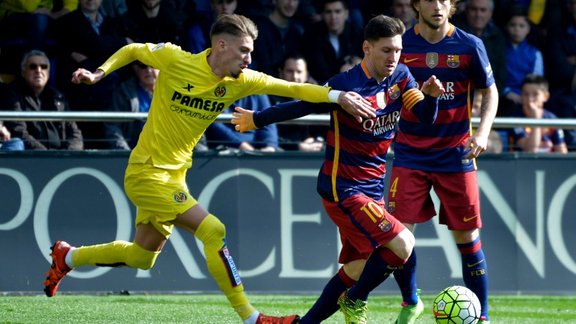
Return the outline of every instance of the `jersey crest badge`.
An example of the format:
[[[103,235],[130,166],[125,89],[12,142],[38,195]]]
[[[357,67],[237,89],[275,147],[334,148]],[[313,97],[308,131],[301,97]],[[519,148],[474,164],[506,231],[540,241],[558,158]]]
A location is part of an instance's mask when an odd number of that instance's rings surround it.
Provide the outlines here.
[[[179,203],[183,203],[183,202],[187,201],[188,197],[186,193],[182,191],[178,191],[180,192],[174,192],[173,194],[173,198],[175,202]]]
[[[226,88],[223,86],[217,86],[214,91],[214,95],[217,97],[224,97],[226,93]]]
[[[447,55],[447,59],[446,63],[448,67],[452,68],[456,68],[459,67],[460,63],[460,59],[459,55]]]
[[[430,69],[435,68],[438,64],[439,59],[438,57],[438,53],[434,52],[428,52],[430,53],[426,53],[426,64]]]
[[[395,100],[399,98],[400,94],[400,90],[397,84],[395,84],[391,86],[388,91],[388,95],[391,100]]]

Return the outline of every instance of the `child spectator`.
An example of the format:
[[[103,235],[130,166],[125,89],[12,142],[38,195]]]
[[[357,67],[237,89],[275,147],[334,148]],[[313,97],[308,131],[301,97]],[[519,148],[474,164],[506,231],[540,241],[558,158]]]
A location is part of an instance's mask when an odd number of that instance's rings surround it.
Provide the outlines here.
[[[525,152],[550,152],[567,153],[567,147],[564,138],[564,133],[562,129],[558,129],[543,127],[531,127],[521,128],[519,127],[512,130],[512,136],[514,140],[516,149]],[[522,109],[518,112],[518,116],[523,117],[541,119],[553,119],[557,117],[543,107],[550,96],[548,82],[543,76],[533,75],[528,75],[525,79],[522,86]]]
[[[507,35],[506,54],[507,77],[502,97],[504,99],[500,104],[500,109],[505,109],[513,112],[515,106],[521,104],[521,89],[523,81],[528,74],[544,76],[544,66],[542,52],[528,41],[528,36],[530,33],[531,25],[527,15],[523,12],[519,11],[515,11],[511,15],[506,26]]]

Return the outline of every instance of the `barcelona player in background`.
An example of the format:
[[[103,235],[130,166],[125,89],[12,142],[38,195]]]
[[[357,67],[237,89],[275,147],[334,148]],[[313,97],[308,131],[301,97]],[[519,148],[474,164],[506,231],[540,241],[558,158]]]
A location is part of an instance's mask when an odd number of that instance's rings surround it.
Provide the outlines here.
[[[397,268],[403,265],[413,250],[414,237],[408,229],[386,211],[383,197],[385,188],[386,155],[396,132],[397,123],[402,110],[425,124],[433,124],[437,110],[437,97],[443,93],[443,86],[433,75],[423,84],[421,91],[406,66],[398,63],[402,47],[402,35],[406,29],[399,19],[380,15],[371,19],[365,28],[363,47],[364,59],[348,71],[337,75],[328,80],[328,84],[335,89],[357,92],[372,103],[377,117],[366,119],[359,123],[332,104],[313,104],[299,101],[282,104],[257,112],[237,108],[233,121],[238,131],[246,131],[272,123],[322,111],[331,113],[330,126],[326,138],[325,159],[318,176],[317,189],[327,214],[338,227],[342,242],[339,261],[343,265],[332,279],[328,282],[316,303],[301,319],[300,323],[319,323],[329,317],[340,308],[343,312],[347,323],[367,323],[367,295],[381,283]]]
[[[125,175],[125,190],[131,201],[137,206],[136,231],[133,242],[117,241],[97,245],[74,247],[63,241],[57,241],[52,248],[52,264],[44,283],[46,296],[55,296],[62,278],[73,268],[86,265],[107,266],[127,265],[134,268],[151,269],[170,235],[174,225],[186,230],[202,242],[208,270],[245,324],[261,323],[293,323],[298,316],[276,317],[262,315],[248,302],[239,274],[226,245],[226,229],[219,219],[204,209],[189,192],[186,182],[186,170],[191,167],[193,149],[206,129],[224,109],[238,99],[253,94],[270,94],[297,98],[313,102],[337,102],[360,119],[374,114],[370,103],[355,93],[338,91],[316,85],[287,82],[246,68],[251,62],[251,54],[258,30],[252,21],[240,15],[221,15],[211,27],[211,48],[197,54],[189,53],[172,44],[131,44],[121,48],[94,72],[80,69],[73,73],[72,82],[94,84],[115,70],[136,60],[160,70],[154,92],[148,117],[136,146],[131,153]]]
[[[449,19],[456,10],[456,0],[410,0],[418,15],[419,22],[403,36],[404,49],[400,61],[408,66],[417,82],[422,83],[435,74],[444,84],[445,92],[439,99],[438,115],[435,124],[420,123],[406,109],[400,114],[399,128],[394,146],[394,157],[388,197],[388,210],[409,228],[414,231],[414,224],[426,222],[436,215],[430,192],[432,187],[440,200],[439,222],[450,229],[462,259],[462,273],[465,285],[477,295],[482,307],[480,323],[489,323],[488,312],[488,279],[487,266],[479,235],[482,222],[480,213],[479,198],[475,158],[487,149],[488,138],[498,106],[498,93],[491,68],[484,45],[480,39],[457,28],[450,23]],[[394,276],[401,290],[403,298],[403,307],[397,320],[399,324],[412,323],[422,314],[424,307],[417,293],[416,272],[416,254],[414,251],[402,269],[395,271]],[[475,96],[480,99],[480,126],[473,132],[471,128],[471,104]]]

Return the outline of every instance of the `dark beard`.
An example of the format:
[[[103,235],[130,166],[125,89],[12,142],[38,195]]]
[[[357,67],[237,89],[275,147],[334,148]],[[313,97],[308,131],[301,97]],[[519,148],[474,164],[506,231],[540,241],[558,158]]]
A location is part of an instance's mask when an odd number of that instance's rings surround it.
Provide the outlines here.
[[[434,30],[438,30],[440,28],[440,24],[434,23],[429,21],[425,19],[422,19],[425,24],[429,27]]]

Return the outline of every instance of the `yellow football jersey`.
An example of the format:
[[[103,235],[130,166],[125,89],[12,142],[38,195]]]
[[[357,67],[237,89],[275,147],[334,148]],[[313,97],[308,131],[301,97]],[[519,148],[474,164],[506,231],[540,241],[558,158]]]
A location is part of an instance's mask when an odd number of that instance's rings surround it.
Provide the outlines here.
[[[107,74],[136,60],[160,70],[153,96],[148,117],[136,146],[132,151],[129,162],[134,163],[143,163],[151,159],[154,166],[167,169],[191,168],[193,149],[206,129],[218,116],[223,111],[239,98],[255,94],[268,94],[300,99],[312,102],[328,102],[329,88],[316,85],[289,82],[249,69],[244,69],[238,78],[228,77],[220,78],[212,72],[207,60],[211,50],[209,49],[197,54],[192,54],[171,43],[147,44],[134,43],[123,47],[113,55],[99,68]]]

